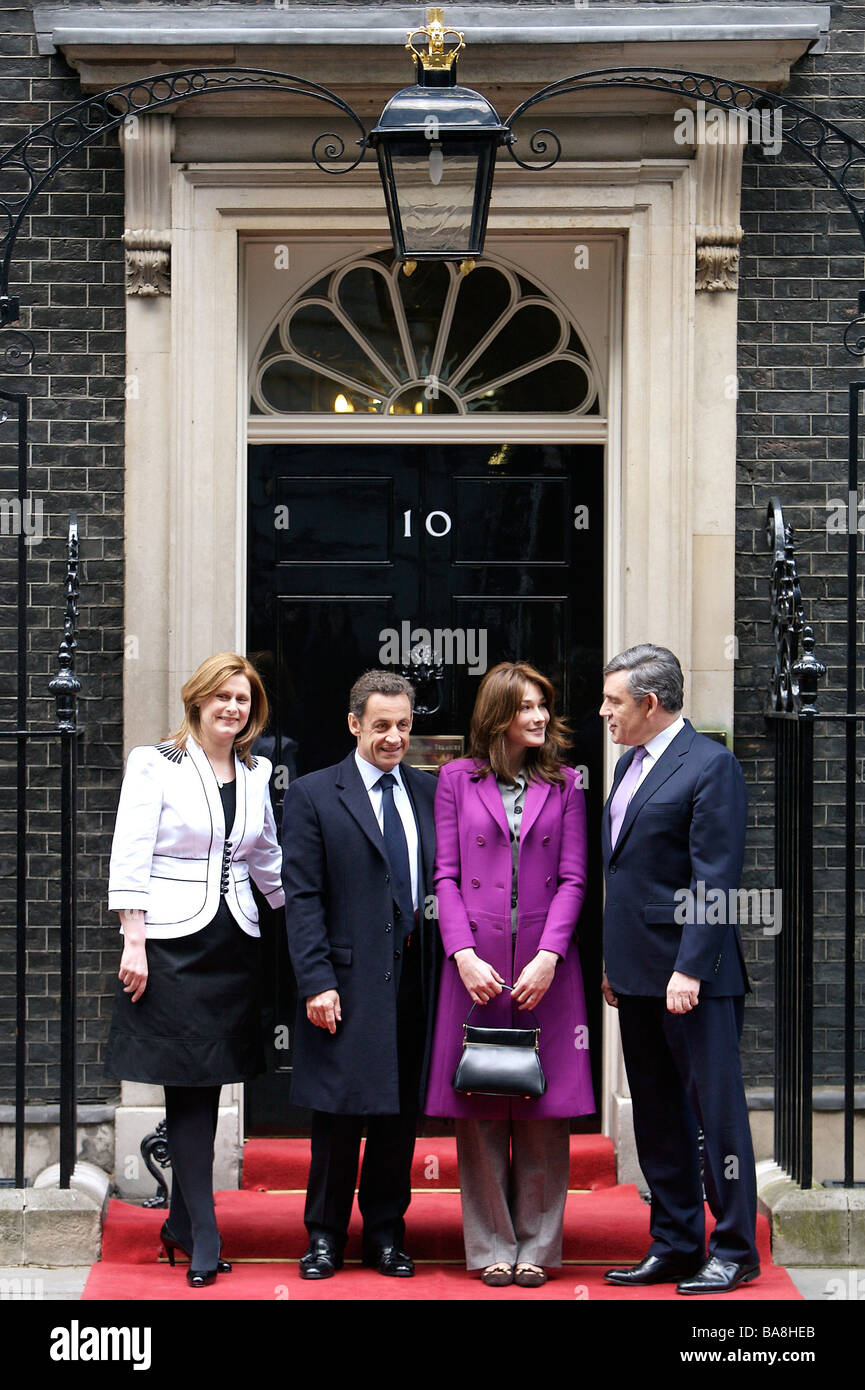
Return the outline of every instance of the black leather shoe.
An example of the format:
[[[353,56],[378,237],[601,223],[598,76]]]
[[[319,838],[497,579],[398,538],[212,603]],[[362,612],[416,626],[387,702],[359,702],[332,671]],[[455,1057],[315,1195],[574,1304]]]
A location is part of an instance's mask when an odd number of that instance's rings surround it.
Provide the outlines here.
[[[759,1263],[751,1265],[743,1265],[733,1261],[725,1261],[713,1255],[693,1277],[679,1282],[677,1286],[677,1293],[688,1295],[692,1294],[723,1293],[731,1292],[741,1284],[758,1278],[761,1272]]]
[[[325,1237],[316,1237],[311,1239],[307,1250],[300,1260],[300,1276],[304,1279],[323,1279],[331,1277],[343,1267],[343,1255],[338,1251],[334,1242]]]
[[[364,1253],[362,1262],[365,1266],[375,1268],[380,1274],[395,1277],[412,1277],[415,1271],[413,1262],[407,1254],[394,1246],[387,1246],[375,1251]]]
[[[641,1286],[662,1283],[676,1283],[686,1277],[696,1274],[702,1267],[704,1262],[702,1255],[691,1261],[685,1261],[649,1254],[636,1266],[623,1269],[613,1269],[606,1271],[604,1278],[608,1282],[624,1286]]]

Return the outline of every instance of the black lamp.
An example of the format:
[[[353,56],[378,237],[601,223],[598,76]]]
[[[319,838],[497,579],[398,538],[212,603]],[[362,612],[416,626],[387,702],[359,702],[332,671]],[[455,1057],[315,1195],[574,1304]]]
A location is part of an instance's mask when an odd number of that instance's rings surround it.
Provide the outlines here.
[[[376,149],[397,260],[409,263],[424,260],[453,260],[471,263],[483,250],[497,147],[514,139],[486,96],[456,83],[456,58],[465,45],[462,32],[444,27],[444,10],[436,8],[427,11],[427,26],[409,32],[406,46],[413,55],[417,73],[416,85],[397,92],[385,106],[377,126],[369,133],[369,144]],[[426,48],[416,45],[419,34],[429,40]]]

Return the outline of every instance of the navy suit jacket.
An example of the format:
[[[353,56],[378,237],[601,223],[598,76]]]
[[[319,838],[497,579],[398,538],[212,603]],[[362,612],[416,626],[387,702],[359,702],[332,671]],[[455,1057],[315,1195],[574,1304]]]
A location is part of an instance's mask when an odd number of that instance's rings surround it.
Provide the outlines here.
[[[611,792],[603,811],[602,842],[606,890],[604,921],[605,972],[615,994],[663,996],[674,969],[701,979],[701,996],[741,995],[749,989],[737,919],[740,911],[737,895],[744,855],[747,797],[741,766],[728,748],[700,734],[688,721],[647,774],[627,808],[615,849],[611,849],[609,805],[633,757],[633,751],[619,759]],[[690,903],[681,890],[690,890]]]
[[[293,1104],[336,1114],[396,1114],[400,1109],[397,1039],[397,996],[400,974],[402,936],[396,917],[384,840],[352,751],[342,763],[301,777],[289,785],[284,799],[282,842],[288,944],[299,991],[291,1095]],[[436,783],[433,776],[401,763],[400,771],[414,809],[419,838],[419,915],[416,930],[420,933],[428,1052],[440,962],[439,933],[434,914],[425,912],[424,896],[431,891],[435,849],[433,806]],[[339,991],[342,1014],[335,1035],[308,1022],[305,1005],[306,998],[332,988]]]

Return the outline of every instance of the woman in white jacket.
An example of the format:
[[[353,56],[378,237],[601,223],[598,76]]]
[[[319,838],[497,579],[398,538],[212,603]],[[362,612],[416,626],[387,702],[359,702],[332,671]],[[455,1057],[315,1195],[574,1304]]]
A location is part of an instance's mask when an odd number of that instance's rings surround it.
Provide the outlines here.
[[[109,1076],[165,1086],[167,1136],[172,1165],[171,1208],[161,1236],[172,1266],[175,1248],[190,1254],[189,1284],[200,1288],[231,1267],[221,1259],[212,1188],[213,1148],[221,1084],[250,1079],[264,1070],[259,1011],[259,927],[250,876],[274,908],[282,905],[281,862],[269,792],[271,763],[249,751],[267,721],[267,700],[258,674],[244,657],[224,652],[207,658],[182,688],[185,717],[176,733],[163,743],[130,751],[119,803],[110,863],[109,908],[119,913],[124,942],[106,1061]]]

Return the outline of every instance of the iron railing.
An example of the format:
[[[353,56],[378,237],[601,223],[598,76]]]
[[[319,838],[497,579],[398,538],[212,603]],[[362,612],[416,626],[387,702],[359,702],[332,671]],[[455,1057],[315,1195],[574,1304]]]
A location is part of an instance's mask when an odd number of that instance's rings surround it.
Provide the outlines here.
[[[848,537],[847,663],[844,711],[819,711],[818,686],[827,669],[815,656],[813,631],[805,622],[792,530],[785,522],[779,500],[774,497],[768,507],[767,540],[773,552],[772,613],[775,653],[766,717],[774,739],[775,855],[777,887],[781,890],[782,918],[775,959],[775,1051],[774,1154],[776,1162],[802,1187],[810,1187],[813,1180],[814,857],[815,737],[817,726],[844,723],[846,752],[843,827],[844,936],[843,1028],[844,1124],[843,1164],[845,1188],[854,1186],[856,919],[856,725],[865,715],[856,712],[857,633],[856,629],[857,531]],[[858,406],[865,383],[851,385],[850,497],[857,496]]]
[[[77,778],[77,697],[81,687],[74,668],[77,645],[79,540],[77,519],[74,513],[69,520],[66,548],[64,627],[58,655],[59,670],[47,686],[56,699],[57,723],[52,727],[28,726],[27,709],[28,682],[27,551],[22,544],[18,557],[18,627],[16,728],[0,728],[0,741],[15,741],[17,754],[15,801],[16,849],[15,916],[15,1131],[14,1182],[17,1189],[25,1186],[25,1131],[27,1035],[27,937],[28,888],[27,857],[27,753],[31,743],[58,742],[60,751],[60,798],[58,820],[60,835],[60,1187],[69,1187],[75,1164],[77,1111],[76,1038],[77,843],[76,834]],[[26,441],[26,396],[19,408],[19,439]],[[26,496],[26,446],[19,469],[20,491]],[[19,543],[25,539],[23,529],[19,527]]]

